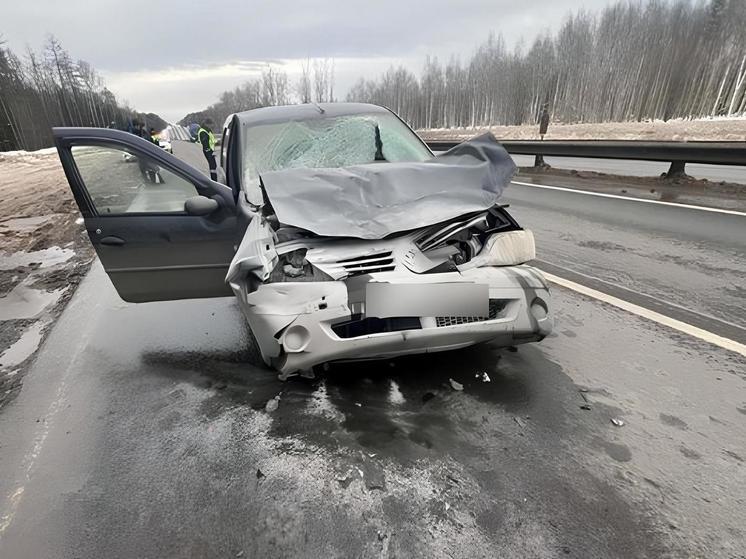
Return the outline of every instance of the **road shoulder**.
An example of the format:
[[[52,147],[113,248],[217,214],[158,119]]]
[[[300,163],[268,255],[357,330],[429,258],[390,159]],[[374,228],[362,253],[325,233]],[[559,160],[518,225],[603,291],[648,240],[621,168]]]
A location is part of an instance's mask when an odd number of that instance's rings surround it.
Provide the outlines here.
[[[730,183],[691,179],[671,180],[660,177],[632,177],[613,175],[598,172],[566,170],[553,168],[541,169],[530,167],[522,167],[513,180],[529,182],[539,185],[553,186],[588,192],[600,193],[661,202],[746,212],[746,186]]]

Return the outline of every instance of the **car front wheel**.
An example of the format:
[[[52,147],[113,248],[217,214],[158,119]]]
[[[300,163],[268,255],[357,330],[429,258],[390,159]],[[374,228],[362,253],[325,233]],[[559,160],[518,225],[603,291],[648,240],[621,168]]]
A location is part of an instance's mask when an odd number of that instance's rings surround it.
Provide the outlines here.
[[[252,366],[263,368],[268,368],[263,358],[256,338],[250,326],[247,325],[248,337],[246,348],[246,354],[247,360]]]

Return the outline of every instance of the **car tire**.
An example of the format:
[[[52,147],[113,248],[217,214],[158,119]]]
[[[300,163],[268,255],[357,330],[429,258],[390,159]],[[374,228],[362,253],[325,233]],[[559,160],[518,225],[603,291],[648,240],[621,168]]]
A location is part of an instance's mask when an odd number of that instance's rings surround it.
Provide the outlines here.
[[[250,326],[247,325],[248,337],[246,348],[246,357],[248,362],[255,367],[268,368],[262,356],[260,348],[255,336]]]

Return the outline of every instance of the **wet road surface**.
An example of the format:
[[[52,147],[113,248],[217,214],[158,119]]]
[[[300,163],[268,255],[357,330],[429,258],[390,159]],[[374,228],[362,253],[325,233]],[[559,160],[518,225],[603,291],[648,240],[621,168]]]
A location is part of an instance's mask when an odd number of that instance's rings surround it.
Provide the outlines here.
[[[565,289],[554,287],[555,332],[542,342],[513,351],[482,346],[461,351],[380,362],[335,365],[316,379],[279,382],[274,374],[246,363],[244,322],[232,298],[133,305],[120,301],[98,263],[83,283],[45,343],[17,398],[0,415],[0,558],[15,557],[558,557],[740,557],[746,545],[743,511],[746,504],[746,358]],[[696,312],[740,326],[743,315],[729,309],[744,299],[726,291],[743,279],[743,247],[734,233],[718,242],[720,223],[685,214],[655,214],[653,224],[638,209],[530,195],[527,189],[510,189],[511,212],[536,234],[540,260],[660,299],[686,303]],[[267,401],[280,396],[278,409],[266,412]],[[453,390],[449,378],[464,385],[464,391]],[[696,267],[704,259],[711,272]]]
[[[511,185],[504,197],[511,213],[521,225],[534,231],[537,241],[537,265],[549,272],[583,283],[601,280],[605,285],[601,290],[625,290],[623,298],[650,307],[650,298],[663,307],[664,314],[692,321],[703,320],[703,327],[746,343],[746,216],[599,197],[585,194]]]
[[[132,305],[120,302],[98,264],[83,284],[43,348],[18,398],[0,415],[2,517],[1,557],[225,557],[350,556],[471,557],[517,556],[650,557],[696,553],[727,557],[743,544],[744,460],[742,429],[746,407],[743,359],[561,289],[554,289],[558,331],[544,342],[512,352],[488,347],[377,363],[336,365],[321,378],[280,383],[272,373],[251,367],[241,355],[245,332],[232,299]],[[278,410],[266,413],[266,402],[280,394]],[[464,385],[463,392],[451,389],[450,377]],[[491,383],[476,377],[486,371]]]

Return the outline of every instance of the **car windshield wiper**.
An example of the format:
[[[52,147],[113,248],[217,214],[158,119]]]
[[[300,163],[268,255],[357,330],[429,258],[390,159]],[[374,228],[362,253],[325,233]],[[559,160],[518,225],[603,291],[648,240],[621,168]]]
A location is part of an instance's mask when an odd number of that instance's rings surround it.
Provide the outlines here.
[[[375,140],[376,150],[374,158],[374,161],[388,161],[383,154],[383,146],[381,138],[380,129],[377,123],[375,126]]]

